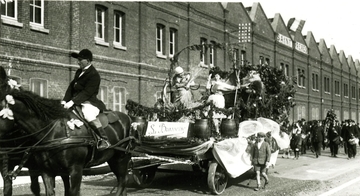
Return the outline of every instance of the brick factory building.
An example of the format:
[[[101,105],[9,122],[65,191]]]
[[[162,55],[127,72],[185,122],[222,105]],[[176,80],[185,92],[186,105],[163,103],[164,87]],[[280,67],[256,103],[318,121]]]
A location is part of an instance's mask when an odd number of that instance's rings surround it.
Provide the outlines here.
[[[359,104],[360,84],[359,60],[353,59],[351,55],[346,56],[344,50],[337,51],[334,45],[328,46],[323,38],[317,43],[311,31],[301,34],[304,21],[293,19],[285,22],[279,13],[272,18],[267,18],[262,7],[258,2],[249,7],[244,7],[242,3],[186,2],[131,2],[109,1],[26,1],[14,0],[1,5],[0,42],[0,64],[7,69],[11,77],[19,81],[25,89],[33,91],[45,97],[61,99],[78,66],[76,60],[69,57],[69,52],[77,52],[85,48],[90,49],[94,55],[94,65],[100,72],[102,79],[100,97],[109,109],[125,111],[126,100],[131,99],[144,105],[152,106],[159,96],[168,73],[171,57],[180,50],[190,45],[204,43],[236,43],[239,39],[239,27],[246,26],[250,33],[250,40],[235,46],[237,57],[255,64],[266,63],[270,66],[281,67],[288,76],[298,76],[296,99],[296,105],[290,113],[291,121],[301,119],[311,120],[324,119],[328,110],[333,109],[341,121],[350,118],[360,122]],[[206,64],[213,64],[225,70],[231,70],[231,63],[225,50],[208,50],[202,57],[198,51],[184,51],[179,58],[179,64],[186,69],[202,61]],[[201,80],[204,88],[207,76],[203,76]]]

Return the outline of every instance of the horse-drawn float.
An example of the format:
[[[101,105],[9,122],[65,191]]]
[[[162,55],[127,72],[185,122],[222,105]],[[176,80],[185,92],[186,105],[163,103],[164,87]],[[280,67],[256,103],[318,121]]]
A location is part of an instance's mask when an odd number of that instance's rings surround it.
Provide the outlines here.
[[[210,129],[207,128],[207,122],[205,121],[199,123],[173,122],[144,122],[145,126],[135,124],[134,128],[143,133],[141,137],[142,138],[141,145],[136,147],[134,150],[134,156],[132,158],[134,168],[133,170],[134,180],[141,186],[148,186],[154,178],[157,167],[163,164],[167,163],[191,165],[194,171],[201,171],[207,174],[207,182],[211,192],[216,194],[220,194],[225,190],[228,179],[228,175],[225,169],[219,163],[216,159],[213,153],[214,145],[217,143],[214,138],[210,138]]]
[[[234,47],[230,44],[201,44],[187,47],[180,51],[172,58],[168,76],[163,87],[163,94],[154,107],[146,107],[129,100],[126,106],[129,115],[135,117],[146,117],[133,121],[132,129],[140,140],[140,145],[133,150],[130,168],[136,182],[141,186],[148,186],[152,181],[159,166],[163,164],[173,163],[191,165],[194,171],[206,173],[208,187],[213,194],[220,194],[224,192],[229,178],[235,178],[252,168],[249,152],[249,139],[259,132],[271,132],[273,137],[281,148],[288,147],[289,139],[280,134],[280,127],[277,122],[287,119],[288,110],[293,104],[293,100],[287,97],[294,95],[293,86],[280,70],[263,65],[254,66],[243,62],[240,73],[239,62],[232,58],[233,68],[232,72],[221,71],[219,67],[210,67],[201,63],[195,66],[188,65],[188,72],[184,71],[178,64],[179,54],[186,49],[193,50],[200,50],[204,48],[216,48],[231,51],[228,47]],[[202,85],[196,85],[195,81],[199,82],[204,75],[209,77],[206,86],[206,92],[201,94],[200,99],[194,99],[193,92]],[[273,153],[272,164],[275,164],[278,151]],[[231,52],[230,57],[235,56]]]
[[[239,125],[234,119],[224,119],[221,125],[220,131],[220,136],[212,131],[210,120],[206,119],[198,119],[194,123],[188,122],[181,122],[141,121],[133,123],[132,129],[140,134],[141,145],[135,147],[129,167],[130,172],[133,176],[136,183],[141,187],[146,187],[151,184],[159,167],[163,165],[173,164],[186,166],[187,169],[190,164],[193,172],[201,172],[207,175],[207,184],[211,193],[218,195],[225,191],[229,178],[235,178],[243,174],[252,168],[249,151],[251,146],[249,142],[250,137],[255,135],[259,132],[271,132],[279,147],[284,148],[288,145],[288,138],[279,135],[280,128],[278,124],[270,119],[262,118],[255,120],[242,121]],[[272,154],[270,163],[275,166],[278,150]]]

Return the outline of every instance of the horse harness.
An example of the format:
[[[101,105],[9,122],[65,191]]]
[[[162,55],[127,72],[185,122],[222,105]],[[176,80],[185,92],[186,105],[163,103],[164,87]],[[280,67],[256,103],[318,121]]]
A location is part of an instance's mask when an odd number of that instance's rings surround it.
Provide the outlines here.
[[[21,161],[16,170],[9,172],[7,165],[9,158],[5,152],[5,156],[2,159],[3,165],[2,169],[5,177],[15,179],[29,158],[33,151],[38,151],[47,150],[50,148],[57,148],[61,147],[65,144],[71,144],[75,146],[92,146],[91,154],[91,158],[87,165],[89,165],[93,162],[95,155],[98,151],[95,149],[97,148],[96,144],[98,140],[98,136],[93,132],[95,131],[90,131],[91,136],[71,136],[71,129],[66,125],[65,118],[63,121],[57,120],[38,131],[34,134],[28,135],[28,137],[32,136],[45,130],[51,125],[52,126],[45,135],[45,136],[33,145],[28,147],[22,151],[24,153],[22,157]],[[123,151],[128,154],[133,147],[132,142],[138,140],[132,136],[128,136],[114,144],[113,144],[108,148],[121,151]],[[104,129],[109,126],[113,123],[120,121],[119,117],[111,111],[106,111],[99,114],[98,117]],[[66,138],[54,139],[50,141],[44,142],[43,141],[54,129],[58,123],[64,123],[66,127]],[[81,110],[77,109],[74,113],[84,124],[86,126],[87,130],[92,130],[87,121],[83,117]],[[127,146],[125,148],[120,146],[125,143],[127,142]],[[112,127],[111,130],[115,130]],[[19,147],[20,148],[26,148],[24,147]]]

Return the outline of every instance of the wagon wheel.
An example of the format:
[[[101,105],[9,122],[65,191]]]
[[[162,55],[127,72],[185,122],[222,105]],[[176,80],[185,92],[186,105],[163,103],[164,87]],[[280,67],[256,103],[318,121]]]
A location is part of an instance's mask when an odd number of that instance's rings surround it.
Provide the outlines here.
[[[133,172],[133,178],[137,185],[143,188],[145,188],[149,186],[153,181],[155,177],[156,169],[157,171],[157,166],[153,167],[151,167],[140,169],[134,169]]]
[[[228,179],[228,177],[226,171],[216,162],[211,162],[210,166],[209,166],[207,182],[211,192],[217,195],[223,193],[227,185]]]

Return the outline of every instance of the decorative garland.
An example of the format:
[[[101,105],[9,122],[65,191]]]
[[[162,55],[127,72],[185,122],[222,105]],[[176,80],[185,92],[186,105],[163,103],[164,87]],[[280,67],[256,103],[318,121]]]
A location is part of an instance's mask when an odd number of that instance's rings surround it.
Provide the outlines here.
[[[219,113],[225,114],[223,115],[229,116],[233,114],[238,112],[238,108],[235,107],[227,109],[225,108],[217,108],[212,102],[208,103],[204,103],[196,107],[190,108],[185,108],[182,104],[169,108],[161,106],[155,107],[147,107],[140,104],[130,99],[129,98],[125,107],[127,110],[129,115],[133,117],[143,117],[147,120],[151,120],[155,113],[160,117],[165,117],[167,122],[176,122],[184,116],[190,117],[190,120],[195,121],[196,119],[200,119],[205,118],[203,111],[208,111],[208,117],[205,117],[211,119],[214,112]]]
[[[211,92],[204,93],[201,99],[200,106],[192,108],[186,108],[181,104],[177,105],[170,103],[164,103],[164,100],[159,99],[156,106],[152,107],[145,107],[129,99],[126,106],[129,116],[141,116],[150,121],[155,115],[160,119],[170,122],[174,122],[178,121],[184,116],[193,121],[205,117],[204,111],[208,111],[208,115],[206,118],[211,119],[214,112],[218,112],[234,118],[239,119],[239,122],[249,119],[254,119],[260,117],[271,118],[286,127],[289,123],[288,121],[290,109],[295,106],[295,91],[296,77],[288,77],[284,75],[283,70],[263,64],[261,65],[253,65],[249,63],[245,63],[241,68],[238,78],[243,78],[247,76],[250,71],[255,71],[260,74],[260,77],[263,84],[263,89],[259,90],[259,84],[254,84],[248,88],[240,90],[239,94],[233,102],[237,104],[227,109],[221,108],[217,108],[211,103],[205,103]],[[167,82],[171,81],[174,74],[174,69],[177,65],[179,56],[185,49],[201,51],[211,48],[226,50],[231,59],[233,56],[233,46],[240,44],[238,43],[233,44],[225,43],[217,43],[215,44],[200,44],[188,46],[176,53],[170,60],[171,62]],[[237,70],[236,63],[232,60],[234,71]],[[215,129],[213,123],[210,124],[211,129]],[[227,72],[228,77],[231,72]]]

